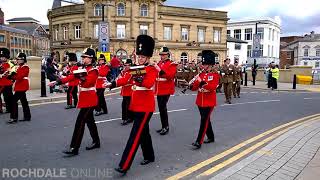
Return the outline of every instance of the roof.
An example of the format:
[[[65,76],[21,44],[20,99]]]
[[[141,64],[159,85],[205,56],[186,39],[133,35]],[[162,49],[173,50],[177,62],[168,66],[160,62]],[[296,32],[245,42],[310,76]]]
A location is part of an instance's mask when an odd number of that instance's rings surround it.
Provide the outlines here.
[[[49,30],[49,25],[42,25],[43,28],[47,30],[48,28]]]
[[[228,36],[227,38],[227,42],[231,42],[240,43],[248,43],[248,42],[241,40]]]
[[[39,21],[33,18],[29,17],[20,17],[16,18],[13,18],[6,21],[10,23],[11,22],[15,23],[15,22],[19,23],[20,22],[30,22],[39,23]]]
[[[26,31],[21,29],[13,28],[8,26],[2,25],[0,25],[0,30],[9,31],[10,32],[24,34],[28,35],[29,33]]]
[[[20,26],[15,28],[19,29],[24,30],[27,32],[29,32],[27,33],[31,35],[35,35],[34,33],[36,29],[38,29],[40,26],[46,33],[46,29],[41,25],[29,24],[31,25],[25,26]]]

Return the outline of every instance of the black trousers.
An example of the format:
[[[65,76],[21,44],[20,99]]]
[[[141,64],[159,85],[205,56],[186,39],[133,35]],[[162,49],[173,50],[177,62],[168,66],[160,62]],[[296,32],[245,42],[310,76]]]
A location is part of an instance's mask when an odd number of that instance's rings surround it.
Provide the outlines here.
[[[31,119],[31,115],[29,105],[26,96],[26,91],[18,92],[20,91],[14,93],[16,94],[13,95],[13,99],[11,103],[12,111],[10,113],[10,118],[13,119],[18,119],[18,102],[20,99],[21,104],[23,109],[24,119],[29,120],[27,119]]]
[[[272,89],[277,89],[277,79],[272,77]]]
[[[208,139],[212,139],[214,138],[214,134],[212,128],[212,126],[210,120],[210,116],[214,108],[212,107],[198,107],[200,113],[201,119],[200,127],[198,135],[196,142],[199,142],[197,143],[202,144],[204,140],[205,135],[207,135]]]
[[[102,111],[101,110],[105,113],[108,113],[107,105],[105,99],[104,95],[105,89],[101,88],[103,89],[97,89],[97,93],[96,91],[98,98],[98,104],[95,109],[98,112]]]
[[[6,106],[6,110],[9,112],[11,112],[12,107],[13,95],[12,89],[12,85],[8,86],[1,86],[0,89],[0,95],[3,94],[4,100]],[[2,109],[2,100],[0,104],[1,106]]]
[[[76,106],[78,102],[78,97],[77,92],[78,94],[78,86],[69,86],[67,92],[67,105],[71,105],[70,106],[74,103],[74,106]],[[73,99],[74,101],[74,102],[72,101]]]
[[[141,147],[144,159],[147,160],[154,161],[154,152],[152,144],[152,140],[149,131],[149,122],[153,114],[153,112],[133,112],[133,119],[134,121],[132,129],[128,140],[120,162],[119,165],[123,170],[127,170],[130,169],[132,163],[138,148],[140,144],[142,146]]]
[[[157,100],[159,109],[161,122],[162,126],[162,128],[166,128],[169,127],[168,119],[167,104],[170,97],[170,95],[163,95],[161,96],[157,96]]]
[[[100,143],[100,141],[98,133],[97,126],[96,126],[93,114],[94,108],[92,107],[88,108],[81,108],[77,118],[74,130],[70,147],[71,148],[79,149],[83,137],[85,125],[86,123],[89,130],[93,143]]]
[[[272,86],[272,74],[270,72],[268,75],[268,88],[271,88]]]
[[[132,120],[132,113],[129,109],[129,107],[131,100],[131,96],[123,96],[122,107],[122,120]]]

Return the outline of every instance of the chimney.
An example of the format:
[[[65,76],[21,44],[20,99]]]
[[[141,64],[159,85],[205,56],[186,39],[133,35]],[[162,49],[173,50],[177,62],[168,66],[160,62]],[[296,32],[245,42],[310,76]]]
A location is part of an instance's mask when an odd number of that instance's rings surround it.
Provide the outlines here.
[[[313,38],[315,37],[315,32],[313,31],[310,32],[310,37]]]
[[[0,25],[4,25],[4,13],[0,7]]]

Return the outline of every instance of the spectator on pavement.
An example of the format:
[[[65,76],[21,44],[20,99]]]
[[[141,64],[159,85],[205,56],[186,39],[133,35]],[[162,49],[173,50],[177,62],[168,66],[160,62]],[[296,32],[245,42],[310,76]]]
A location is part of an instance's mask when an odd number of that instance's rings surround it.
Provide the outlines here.
[[[111,60],[110,65],[111,63],[111,71],[113,80],[116,79],[119,73],[120,64],[120,60],[118,59],[116,55],[115,54]]]
[[[279,78],[279,69],[278,65],[274,65],[273,63],[271,71],[272,75],[272,90],[277,89],[277,81]]]
[[[57,68],[58,68],[56,62],[56,54],[53,52],[52,52],[50,57],[47,60],[46,67],[46,71],[47,79],[51,82],[52,82],[57,80],[57,71],[58,73]],[[50,93],[53,93],[54,91],[54,87],[50,87]]]

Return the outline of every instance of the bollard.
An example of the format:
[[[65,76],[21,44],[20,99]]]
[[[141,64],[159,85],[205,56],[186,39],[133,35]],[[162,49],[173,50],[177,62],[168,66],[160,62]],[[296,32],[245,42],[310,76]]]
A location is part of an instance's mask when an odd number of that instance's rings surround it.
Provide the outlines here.
[[[44,70],[41,70],[41,97],[47,97],[46,92],[46,79],[45,74],[46,74]]]
[[[293,89],[296,89],[297,78],[295,73],[294,75],[293,78]]]
[[[245,86],[247,86],[247,72],[245,72],[244,87]]]

